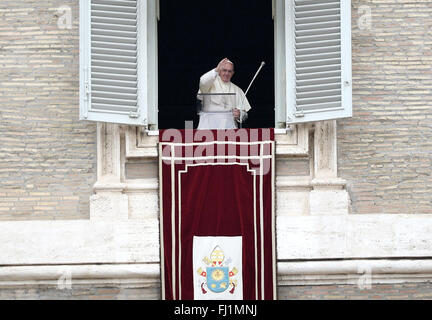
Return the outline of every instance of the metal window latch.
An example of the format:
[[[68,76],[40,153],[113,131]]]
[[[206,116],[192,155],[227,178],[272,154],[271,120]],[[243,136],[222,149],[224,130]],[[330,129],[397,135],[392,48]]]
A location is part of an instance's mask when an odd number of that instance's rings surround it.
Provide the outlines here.
[[[90,94],[90,90],[89,83],[87,80],[85,83],[85,92],[86,100],[88,100]]]
[[[294,114],[295,117],[299,118],[300,117],[304,117],[304,112],[302,111],[296,111]]]
[[[129,114],[129,117],[132,118],[138,118],[139,117],[139,113],[137,112],[132,112],[132,110]]]
[[[90,96],[90,84],[89,73],[89,69],[90,68],[86,67],[83,69],[84,73],[84,88],[85,98],[84,96],[85,101],[88,101]]]

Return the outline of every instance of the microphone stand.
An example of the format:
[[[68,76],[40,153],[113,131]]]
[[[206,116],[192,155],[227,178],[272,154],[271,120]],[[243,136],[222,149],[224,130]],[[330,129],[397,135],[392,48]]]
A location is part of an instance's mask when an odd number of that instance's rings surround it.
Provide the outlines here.
[[[245,97],[246,96],[252,84],[260,71],[265,64],[264,60],[263,62],[262,60],[261,64],[252,80],[249,85],[245,93]]]
[[[259,73],[264,65],[266,64],[264,63],[266,62],[262,61],[257,71],[249,85],[245,93],[245,97],[248,92],[252,84]],[[240,122],[240,128],[242,128],[242,112],[243,112],[240,108],[240,119],[239,124]]]

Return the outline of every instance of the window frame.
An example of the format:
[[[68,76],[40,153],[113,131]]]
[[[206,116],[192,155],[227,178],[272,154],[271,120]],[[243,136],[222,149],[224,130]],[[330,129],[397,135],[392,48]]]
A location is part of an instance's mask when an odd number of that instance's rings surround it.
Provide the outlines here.
[[[92,113],[89,109],[89,99],[91,102],[91,84],[90,80],[91,70],[91,32],[90,28],[91,10],[91,0],[80,0],[80,119],[143,126],[147,132],[158,131],[158,30],[157,23],[160,18],[159,8],[160,8],[159,0],[137,0],[137,11],[138,51],[137,55],[138,91],[138,117],[134,119],[127,115]],[[272,0],[272,13],[274,21],[274,56],[275,72],[274,76],[275,118],[274,129],[281,130],[289,128],[291,124],[328,120],[352,116],[352,86],[351,63],[351,13],[350,0],[341,0],[341,40],[344,44],[341,51],[342,91],[343,110],[318,112],[309,115],[305,114],[300,117],[295,117],[296,94],[294,32],[294,12],[293,8],[294,0]]]
[[[281,68],[276,68],[277,72],[281,72],[279,79],[285,80],[285,97],[280,97],[277,106],[285,104],[285,120],[287,125],[300,123],[339,119],[340,118],[352,117],[352,97],[351,44],[351,0],[340,0],[341,5],[340,9],[341,49],[341,90],[342,108],[335,110],[320,110],[308,112],[297,112],[296,107],[296,77],[295,44],[295,29],[294,0],[273,0],[279,6],[275,16],[281,21],[277,32],[283,35],[285,45],[284,52],[285,65]],[[278,36],[277,41],[283,41]],[[281,92],[280,96],[284,95]],[[284,26],[281,26],[283,22]]]
[[[148,76],[148,56],[147,23],[141,23],[142,19],[146,21],[149,14],[146,1],[137,1],[137,57],[137,112],[123,113],[116,113],[116,111],[101,110],[94,110],[91,108],[92,94],[92,84],[91,80],[92,62],[91,20],[92,12],[92,0],[80,0],[80,39],[79,46],[80,66],[79,111],[79,119],[91,121],[146,126],[148,122]],[[145,41],[140,41],[140,39],[145,39]]]

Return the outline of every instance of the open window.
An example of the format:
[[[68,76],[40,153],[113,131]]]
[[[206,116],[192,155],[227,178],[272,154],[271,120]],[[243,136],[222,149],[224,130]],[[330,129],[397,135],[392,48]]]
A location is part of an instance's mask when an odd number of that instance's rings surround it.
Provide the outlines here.
[[[172,127],[184,128],[184,121],[196,118],[195,98],[200,75],[214,67],[220,57],[229,56],[235,63],[236,73],[232,81],[245,90],[261,62],[265,60],[266,64],[247,95],[253,108],[247,124],[252,127],[268,127],[285,128],[287,124],[342,118],[352,116],[351,86],[351,17],[349,0],[280,0],[251,2],[246,0],[222,1],[216,6],[206,1],[136,0],[80,0],[80,119],[143,126],[150,130]],[[158,23],[159,12],[162,18]]]
[[[234,62],[235,72],[231,81],[245,91],[263,60],[266,64],[261,70],[247,93],[247,97],[252,107],[244,127],[274,127],[274,30],[272,16],[272,1],[228,0],[221,0],[216,2],[202,1],[182,1],[160,0],[160,20],[158,24],[158,51],[159,97],[159,128],[184,128],[186,121],[193,120],[196,128],[198,123],[196,103],[196,96],[199,86],[199,80],[202,75],[215,67],[222,58],[227,57]]]

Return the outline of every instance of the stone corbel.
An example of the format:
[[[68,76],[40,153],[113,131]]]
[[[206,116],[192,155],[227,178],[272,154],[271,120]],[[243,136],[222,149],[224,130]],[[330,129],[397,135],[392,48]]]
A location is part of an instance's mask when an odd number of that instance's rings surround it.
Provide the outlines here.
[[[97,181],[94,187],[94,192],[103,191],[117,191],[124,188],[124,184],[121,183],[122,178],[121,151],[120,127],[116,124],[106,123],[97,123]]]
[[[95,194],[90,197],[90,220],[103,219],[118,220],[127,219],[128,215],[128,198],[123,192],[126,186],[122,178],[123,174],[122,169],[121,134],[121,128],[118,124],[104,123],[97,123],[97,181],[94,185],[93,190]]]
[[[347,182],[337,176],[337,127],[336,120],[331,120],[327,121],[320,121],[315,124],[314,140],[313,167],[313,178],[310,183],[313,189],[310,194],[310,211],[311,215],[348,214],[350,201],[348,193],[345,188]]]

